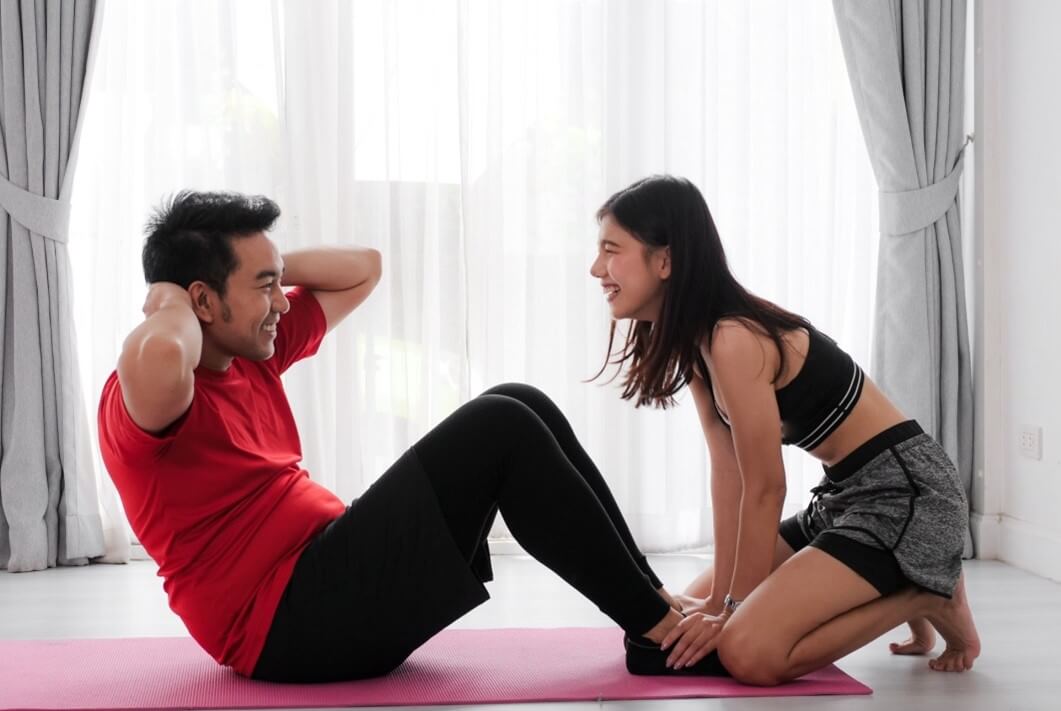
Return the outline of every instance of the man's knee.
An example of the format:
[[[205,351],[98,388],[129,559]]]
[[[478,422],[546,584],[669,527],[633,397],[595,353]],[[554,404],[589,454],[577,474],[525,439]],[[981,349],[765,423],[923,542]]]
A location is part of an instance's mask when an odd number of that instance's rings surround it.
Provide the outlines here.
[[[522,402],[533,408],[538,404],[547,403],[551,403],[548,397],[542,391],[535,387],[524,383],[512,382],[497,385],[485,391],[482,395],[500,395],[513,398]]]
[[[524,436],[530,431],[543,428],[540,420],[530,406],[518,399],[501,393],[488,392],[466,404],[465,407],[473,407],[481,424],[482,430],[502,439]]]

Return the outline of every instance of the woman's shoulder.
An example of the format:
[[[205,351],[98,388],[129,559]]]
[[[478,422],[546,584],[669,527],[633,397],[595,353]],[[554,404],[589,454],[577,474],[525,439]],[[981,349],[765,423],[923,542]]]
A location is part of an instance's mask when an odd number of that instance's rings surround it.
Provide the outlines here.
[[[769,333],[763,326],[747,318],[736,316],[727,316],[719,319],[713,328],[709,339],[704,343],[705,349],[713,355],[717,353],[722,354],[734,351],[740,351],[760,343],[764,339],[770,339]]]
[[[772,359],[770,353],[772,342],[768,334],[761,326],[749,320],[737,317],[727,318],[718,321],[712,331],[711,338],[702,350],[707,353],[712,365],[723,370],[751,368],[758,371]]]

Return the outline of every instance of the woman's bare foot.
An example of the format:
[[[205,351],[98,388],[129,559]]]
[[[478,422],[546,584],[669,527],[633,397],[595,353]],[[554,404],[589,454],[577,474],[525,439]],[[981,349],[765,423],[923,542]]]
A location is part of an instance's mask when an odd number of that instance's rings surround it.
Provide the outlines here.
[[[934,648],[936,640],[936,631],[925,617],[911,619],[908,623],[912,637],[901,643],[894,642],[889,645],[890,652],[897,655],[921,655],[929,653]]]
[[[642,636],[659,645],[667,635],[683,618],[681,614],[672,608],[660,622]]]
[[[931,669],[938,671],[961,672],[971,669],[981,650],[980,640],[976,629],[964,584],[964,574],[962,574],[952,599],[938,607],[926,616],[934,628],[939,632],[946,642],[945,651],[937,658],[928,662]]]

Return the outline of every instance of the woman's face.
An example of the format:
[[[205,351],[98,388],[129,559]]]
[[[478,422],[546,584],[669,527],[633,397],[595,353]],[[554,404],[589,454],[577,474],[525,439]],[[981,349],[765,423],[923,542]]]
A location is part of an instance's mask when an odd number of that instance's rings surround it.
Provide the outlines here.
[[[617,223],[611,215],[607,215],[601,220],[597,256],[590,269],[591,275],[600,280],[614,319],[635,319],[645,321],[653,321],[659,318],[666,282],[670,275],[670,259],[669,248],[665,247],[651,249]]]

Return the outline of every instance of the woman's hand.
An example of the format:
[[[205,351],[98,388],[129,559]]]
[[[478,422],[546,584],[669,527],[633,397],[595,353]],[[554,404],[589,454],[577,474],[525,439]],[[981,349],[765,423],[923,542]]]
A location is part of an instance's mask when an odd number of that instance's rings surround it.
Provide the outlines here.
[[[683,594],[674,595],[674,600],[681,605],[680,611],[685,614],[700,613],[704,613],[715,616],[718,616],[722,614],[724,607],[721,600],[716,601],[710,595],[706,598],[699,598]]]
[[[667,667],[677,669],[693,665],[700,661],[717,647],[720,634],[727,619],[727,615],[718,616],[701,613],[694,613],[687,616],[666,636],[661,644],[661,649],[665,651],[673,646],[666,662]]]
[[[679,594],[674,596],[675,601],[680,605],[680,611],[687,615],[694,613],[705,612],[704,607],[707,599],[701,598],[683,594]]]

